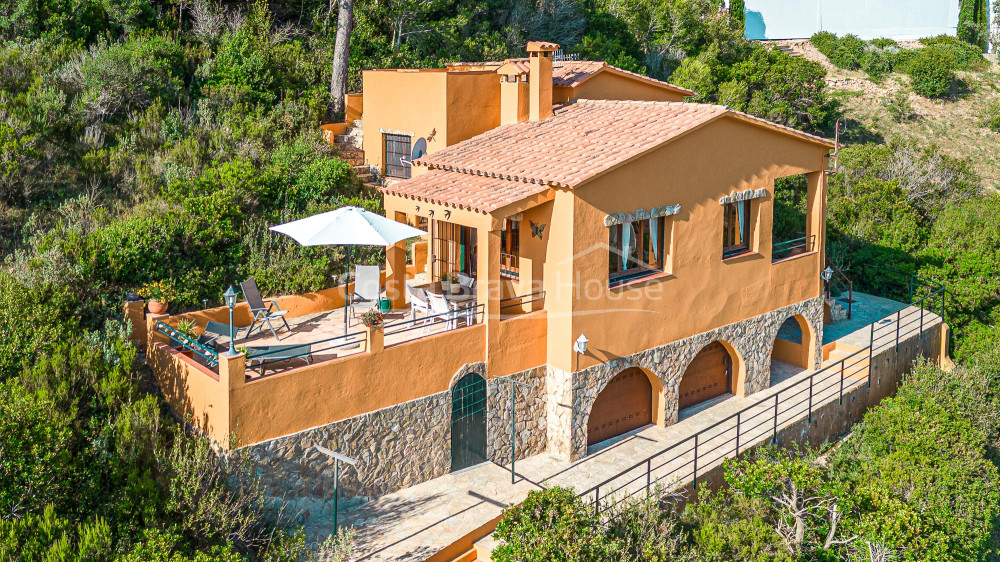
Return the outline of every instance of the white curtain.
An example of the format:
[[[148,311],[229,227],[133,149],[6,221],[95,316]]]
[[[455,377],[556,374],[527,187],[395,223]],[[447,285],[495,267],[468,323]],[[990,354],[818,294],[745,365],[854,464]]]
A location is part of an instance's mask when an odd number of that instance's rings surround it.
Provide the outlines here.
[[[745,229],[744,230],[745,212],[746,206],[745,202],[738,202],[736,203],[738,218],[738,231],[737,235],[738,239],[738,243],[742,244],[746,242],[744,239],[744,235]]]
[[[632,232],[632,222],[626,222],[622,224],[622,251],[623,269],[628,269],[628,260],[631,254]]]
[[[652,248],[652,263],[659,263],[659,252],[660,250],[658,242],[659,238],[658,234],[659,222],[660,222],[658,218],[649,218],[650,228],[650,237]]]

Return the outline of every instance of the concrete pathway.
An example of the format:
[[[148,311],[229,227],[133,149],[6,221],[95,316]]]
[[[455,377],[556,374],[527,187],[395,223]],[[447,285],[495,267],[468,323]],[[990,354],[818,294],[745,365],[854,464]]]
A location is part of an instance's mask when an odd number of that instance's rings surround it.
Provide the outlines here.
[[[579,492],[602,483],[600,497],[603,506],[613,498],[642,493],[649,482],[689,483],[693,474],[693,435],[720,422],[725,421],[699,437],[698,472],[703,473],[735,454],[738,427],[740,451],[754,443],[769,440],[775,428],[773,395],[780,394],[777,428],[798,421],[807,415],[810,385],[803,381],[813,375],[812,407],[838,399],[841,385],[840,367],[819,372],[805,371],[785,377],[771,388],[747,398],[730,396],[697,413],[686,412],[685,419],[666,428],[648,426],[614,442],[596,447],[583,459],[571,464],[544,453],[516,462],[517,483],[512,486],[509,468],[488,464],[445,476],[341,510],[340,521],[355,528],[358,560],[422,560],[499,516],[504,505],[521,501],[530,490],[558,486],[571,486]],[[867,381],[867,352],[845,363],[844,392]],[[940,321],[937,316],[925,312],[922,324],[915,321],[918,310],[910,306],[903,311],[899,337],[904,338]],[[867,346],[870,327],[854,325],[856,329],[842,336],[852,345]],[[880,333],[893,333],[889,341],[877,341],[877,349],[893,344],[896,329],[895,317],[880,322]],[[307,533],[329,529],[330,522],[319,516],[306,521]],[[646,463],[647,458],[672,446],[671,450]],[[727,418],[756,403],[755,407],[731,419]],[[584,499],[594,501],[594,493]]]

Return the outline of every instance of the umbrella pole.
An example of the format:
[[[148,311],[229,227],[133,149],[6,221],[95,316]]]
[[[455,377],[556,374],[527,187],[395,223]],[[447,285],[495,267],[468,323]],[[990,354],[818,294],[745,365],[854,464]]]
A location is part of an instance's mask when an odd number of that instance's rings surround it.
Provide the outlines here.
[[[350,300],[349,281],[351,246],[346,244],[346,261],[345,284],[345,296],[344,319],[345,338],[349,332],[348,315],[348,309]]]

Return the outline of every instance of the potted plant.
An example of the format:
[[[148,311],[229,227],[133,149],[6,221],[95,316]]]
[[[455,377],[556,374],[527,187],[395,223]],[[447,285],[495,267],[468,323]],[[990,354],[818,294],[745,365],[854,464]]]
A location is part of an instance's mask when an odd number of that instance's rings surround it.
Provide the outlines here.
[[[450,284],[449,289],[451,294],[456,294],[460,293],[462,288],[457,274],[453,273],[449,274],[450,280],[449,278]]]
[[[147,307],[150,313],[155,314],[162,314],[166,312],[171,301],[175,296],[174,290],[162,281],[157,281],[146,285],[140,290],[140,294],[147,300]]]
[[[366,327],[380,329],[384,326],[384,316],[378,309],[371,309],[362,314],[362,321]]]
[[[447,273],[442,276],[440,283],[441,289],[444,292],[449,292],[451,284],[451,273]]]

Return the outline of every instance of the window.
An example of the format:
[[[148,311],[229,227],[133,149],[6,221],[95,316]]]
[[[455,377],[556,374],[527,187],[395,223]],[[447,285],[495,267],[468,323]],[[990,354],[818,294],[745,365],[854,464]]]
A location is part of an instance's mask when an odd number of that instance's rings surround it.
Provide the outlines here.
[[[609,278],[612,282],[623,281],[640,277],[664,270],[665,261],[664,250],[664,242],[665,220],[663,216],[651,219],[629,222],[609,227]]]
[[[410,178],[411,174],[411,168],[409,162],[411,147],[411,137],[406,135],[390,134],[384,134],[384,159],[385,175],[389,177],[404,178]]]
[[[519,279],[519,273],[518,265],[519,257],[519,243],[520,221],[507,218],[505,221],[505,227],[501,234],[500,249],[501,254],[500,271],[501,277],[513,279]]]
[[[472,277],[476,277],[477,244],[477,229],[447,222],[435,220],[432,225],[432,237],[433,267],[432,272],[434,279],[439,279],[447,273],[462,273]]]
[[[724,204],[723,252],[723,258],[735,256],[750,251],[750,200]]]

